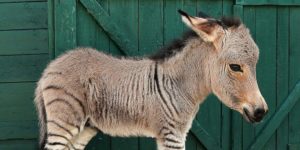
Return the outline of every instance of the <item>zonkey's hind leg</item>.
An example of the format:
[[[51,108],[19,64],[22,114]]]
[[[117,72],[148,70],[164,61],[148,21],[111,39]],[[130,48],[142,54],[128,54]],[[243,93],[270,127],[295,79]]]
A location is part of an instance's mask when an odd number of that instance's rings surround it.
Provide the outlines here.
[[[89,127],[85,127],[80,133],[71,140],[71,144],[69,145],[73,145],[76,149],[77,150],[83,150],[92,138],[97,134],[97,130],[93,128]]]
[[[48,120],[47,125],[47,139],[45,147],[45,150],[64,150],[75,149],[75,148],[71,143],[71,139],[73,139],[79,132],[79,128],[69,124],[63,121],[59,121],[58,119],[56,120]]]

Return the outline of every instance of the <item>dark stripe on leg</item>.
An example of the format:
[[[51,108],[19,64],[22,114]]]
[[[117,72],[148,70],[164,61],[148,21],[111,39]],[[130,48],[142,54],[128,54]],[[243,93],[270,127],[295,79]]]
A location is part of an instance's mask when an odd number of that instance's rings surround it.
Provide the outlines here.
[[[175,146],[164,144],[165,147],[173,149],[183,149],[185,147],[181,146]]]
[[[56,136],[54,137],[59,137],[64,139],[70,144],[73,149],[76,149],[70,140],[66,137],[62,135],[51,133],[46,134],[49,136],[47,137]]]
[[[71,131],[62,126],[53,120],[48,120],[47,123],[51,123],[64,130],[72,137],[74,136]]]
[[[181,142],[167,137],[164,138],[164,139],[169,142],[179,144],[177,143],[181,143]]]
[[[76,119],[77,119],[78,122],[82,122],[80,121],[82,120],[78,112],[76,111],[74,110],[76,110],[71,104],[70,102],[69,104],[69,101],[63,99],[57,98],[53,100],[52,100],[46,104],[46,106],[50,106],[52,104],[56,102],[64,103],[66,105],[72,110],[72,114],[74,114]]]
[[[86,116],[85,109],[83,108],[85,108],[81,100],[75,96],[71,93],[69,92],[65,89],[64,89],[61,87],[53,85],[50,85],[45,88],[43,89],[46,90],[52,89],[57,90],[62,90],[66,93],[65,94],[73,98],[80,106],[82,110],[84,117]]]

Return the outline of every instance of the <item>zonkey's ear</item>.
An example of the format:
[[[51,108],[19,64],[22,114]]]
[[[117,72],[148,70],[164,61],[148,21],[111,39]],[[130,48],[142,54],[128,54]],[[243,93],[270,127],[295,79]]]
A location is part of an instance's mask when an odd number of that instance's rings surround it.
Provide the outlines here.
[[[193,30],[206,42],[212,42],[217,49],[219,49],[219,40],[222,35],[223,30],[221,25],[219,21],[215,19],[211,18],[202,18],[198,17],[190,16],[185,12],[181,10],[179,10],[177,11],[181,14],[182,20],[185,24]]]

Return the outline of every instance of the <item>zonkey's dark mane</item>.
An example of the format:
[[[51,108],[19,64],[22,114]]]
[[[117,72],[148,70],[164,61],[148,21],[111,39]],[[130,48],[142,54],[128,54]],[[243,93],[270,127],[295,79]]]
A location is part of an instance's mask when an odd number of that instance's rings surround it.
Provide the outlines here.
[[[150,56],[149,58],[156,61],[162,61],[167,59],[175,55],[179,52],[181,52],[186,43],[187,40],[198,37],[198,36],[195,31],[190,30],[186,32],[185,32],[181,38],[173,40],[173,41],[159,50],[158,51],[158,52]],[[238,18],[232,17],[223,17],[219,20],[214,20],[219,24],[225,29],[229,28],[230,27],[236,27],[240,26],[241,22],[242,21]],[[206,18],[212,18],[202,12],[199,12],[198,15],[199,17]]]
[[[173,56],[177,53],[181,51],[185,45],[187,40],[193,38],[198,37],[198,36],[195,31],[190,30],[183,34],[182,38],[173,40],[173,41],[164,47],[159,50],[158,52],[153,55],[149,57],[150,59],[158,61],[160,60],[164,60]]]

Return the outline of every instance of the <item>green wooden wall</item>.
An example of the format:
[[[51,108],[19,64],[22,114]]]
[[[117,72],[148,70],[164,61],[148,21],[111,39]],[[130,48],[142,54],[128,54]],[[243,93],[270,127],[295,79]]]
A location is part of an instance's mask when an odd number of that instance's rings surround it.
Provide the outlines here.
[[[40,0],[1,0],[0,3],[0,150],[19,149],[36,149],[36,144],[38,132],[37,120],[33,103],[33,92],[35,87],[35,83],[38,79],[42,70],[44,69],[49,59],[47,20],[47,2]]]
[[[33,103],[33,94],[35,83],[48,62],[68,49],[80,46],[92,47],[115,55],[140,56],[150,54],[182,33],[187,29],[181,22],[177,9],[182,9],[194,15],[200,10],[217,17],[224,15],[236,15],[241,17],[249,28],[260,49],[260,59],[257,70],[258,81],[261,91],[268,103],[270,111],[263,123],[252,125],[244,121],[238,113],[229,110],[217,100],[214,96],[210,96],[200,109],[187,140],[187,150],[218,149],[230,150],[253,149],[287,149],[296,150],[300,149],[300,102],[298,102],[300,95],[300,67],[300,27],[300,0],[294,0],[150,0],[30,0],[0,0],[0,149],[36,149],[38,133],[37,120]],[[153,139],[141,138],[115,138],[100,133],[92,140],[87,149],[116,150],[155,150],[155,144]]]

